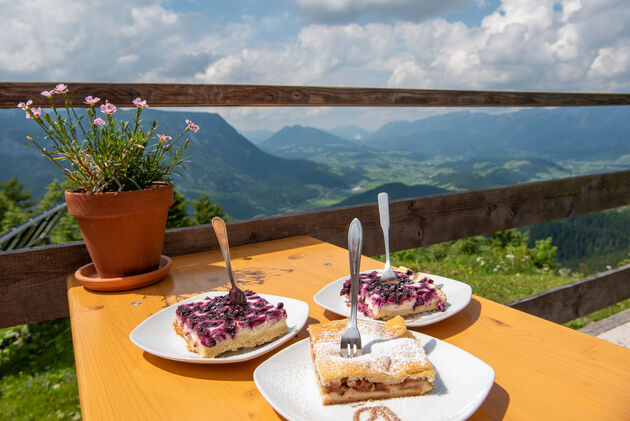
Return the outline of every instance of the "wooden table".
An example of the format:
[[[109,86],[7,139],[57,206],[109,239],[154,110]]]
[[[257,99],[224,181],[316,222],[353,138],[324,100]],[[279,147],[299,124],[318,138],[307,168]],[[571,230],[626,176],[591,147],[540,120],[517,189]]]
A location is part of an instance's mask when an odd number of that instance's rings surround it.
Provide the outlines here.
[[[83,289],[71,275],[68,279],[68,296],[82,413],[85,420],[276,419],[281,418],[259,393],[252,379],[253,370],[272,354],[268,354],[247,362],[224,365],[203,365],[169,361],[146,353],[132,344],[128,338],[130,331],[152,314],[185,298],[211,290],[227,290],[229,283],[220,251],[213,251],[176,257],[169,276],[156,285],[127,292],[99,293]],[[594,420],[630,419],[630,350],[521,312],[474,295],[468,307],[451,318],[417,330],[456,345],[488,363],[496,372],[495,382],[488,397],[471,419]],[[313,303],[313,296],[321,287],[348,273],[348,255],[346,250],[309,237],[295,237],[286,239],[237,247],[231,250],[236,277],[257,292],[294,297],[310,304],[308,324],[340,318]],[[362,270],[381,267],[382,263],[363,257]],[[286,346],[308,336],[304,329]]]

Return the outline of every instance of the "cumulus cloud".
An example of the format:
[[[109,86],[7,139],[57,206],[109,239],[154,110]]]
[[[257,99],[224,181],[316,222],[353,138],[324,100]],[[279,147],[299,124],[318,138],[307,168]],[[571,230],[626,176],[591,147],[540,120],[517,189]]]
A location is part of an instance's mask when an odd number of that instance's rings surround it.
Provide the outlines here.
[[[281,84],[286,85],[361,86],[408,88],[567,91],[629,91],[630,85],[630,3],[625,0],[590,1],[576,0],[505,0],[476,27],[436,17],[420,21],[390,20],[336,24],[312,23],[290,32],[273,32],[269,40],[262,35],[295,21],[287,14],[257,26],[257,19],[213,23],[211,27],[199,24],[197,16],[167,10],[159,0],[126,1],[34,0],[27,3],[0,0],[4,14],[0,29],[0,80],[124,81]],[[309,119],[343,115],[338,108],[320,110],[307,116],[304,109],[231,109],[222,111],[238,121],[260,117],[261,124],[294,117]],[[340,11],[355,9],[378,11],[385,1],[326,1],[316,2],[331,10],[337,4]],[[394,115],[407,116],[416,111],[405,109],[371,111],[362,112],[372,125],[382,116],[382,121]],[[386,3],[412,8],[428,2],[400,1]],[[314,1],[299,0],[301,7],[316,5]],[[444,1],[444,8],[461,3]]]
[[[504,0],[496,11],[484,18],[480,27],[469,27],[461,22],[450,22],[440,18],[419,22],[405,22],[333,25],[311,24],[302,29],[294,42],[285,43],[278,48],[254,50],[246,49],[221,58],[196,75],[197,80],[223,82],[229,81],[294,84],[357,85],[444,89],[474,89],[606,91],[630,88],[630,78],[624,77],[629,72],[628,49],[630,42],[630,27],[623,23],[630,21],[630,4],[622,0],[602,3],[568,0],[558,3],[553,0]]]
[[[309,20],[320,23],[335,24],[352,22],[365,17],[391,18],[414,21],[424,20],[445,13],[466,8],[472,4],[472,0],[452,0],[432,1],[410,0],[296,0],[300,13]]]
[[[602,2],[583,2],[576,0],[552,1],[504,0],[496,10],[484,18],[480,26],[470,27],[461,22],[450,22],[440,18],[431,19],[421,22],[400,22],[334,25],[312,24],[302,28],[294,42],[285,43],[279,48],[241,52],[221,59],[196,76],[199,81],[227,82],[237,74],[238,80],[264,83],[363,86],[385,86],[399,88],[517,90],[528,91],[628,91],[630,87],[630,47],[630,4],[622,0]],[[394,115],[388,111],[376,113],[369,111],[371,122],[384,121]],[[328,116],[339,115],[339,110],[333,109]],[[406,116],[414,112],[404,110]]]
[[[4,80],[38,80],[53,79],[99,81],[135,81],[143,79],[143,75],[150,74],[166,80],[190,77],[196,72],[206,67],[213,57],[210,51],[199,50],[199,46],[188,41],[197,38],[190,28],[191,17],[162,8],[160,1],[145,0],[136,2],[127,2],[123,0],[102,1],[63,0],[34,0],[27,2],[2,1],[3,16],[0,30],[3,35],[0,39],[0,74]]]

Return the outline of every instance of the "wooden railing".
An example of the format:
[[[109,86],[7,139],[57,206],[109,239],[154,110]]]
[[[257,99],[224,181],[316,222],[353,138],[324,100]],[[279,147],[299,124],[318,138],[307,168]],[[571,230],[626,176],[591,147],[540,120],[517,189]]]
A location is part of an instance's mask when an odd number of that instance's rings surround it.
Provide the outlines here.
[[[630,170],[472,191],[391,202],[391,250],[396,251],[589,213],[630,205]],[[475,106],[567,106],[630,105],[630,94],[531,93],[523,92],[445,91],[395,89],[296,87],[241,85],[190,85],[73,83],[70,87],[71,100],[79,106],[86,95],[97,95],[119,105],[131,105],[130,99],[140,96],[154,106]],[[0,327],[60,317],[68,314],[65,279],[76,268],[90,261],[83,242],[0,253]],[[364,255],[375,255],[383,252],[377,206],[372,204],[234,222],[228,225],[231,244],[239,245],[300,235],[307,235],[345,247],[347,225],[355,217],[361,218],[364,228]],[[512,304],[516,307],[559,323],[586,313],[630,297],[630,265]],[[167,231],[163,253],[172,256],[219,248],[209,225]],[[38,105],[47,106],[46,98],[39,96],[40,90],[49,89],[56,83],[0,83],[0,108],[14,107],[20,101],[30,98]],[[589,291],[595,291],[601,296],[596,300],[588,300]],[[548,311],[550,298],[555,304],[555,311]],[[600,280],[606,288],[598,288]]]
[[[48,235],[63,215],[66,209],[66,203],[61,203],[31,218],[0,236],[0,251],[4,251],[32,247],[34,244],[43,242],[48,243]]]

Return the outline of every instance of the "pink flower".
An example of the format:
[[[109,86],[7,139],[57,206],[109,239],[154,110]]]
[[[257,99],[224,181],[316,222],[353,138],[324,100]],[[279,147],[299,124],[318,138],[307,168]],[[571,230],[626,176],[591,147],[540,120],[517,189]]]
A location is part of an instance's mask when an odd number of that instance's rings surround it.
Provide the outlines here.
[[[187,124],[189,129],[193,131],[195,133],[199,130],[199,126],[195,124],[191,121],[187,119],[185,121]]]
[[[26,114],[26,118],[30,119],[33,118],[38,118],[41,114],[41,107],[36,108],[30,109],[33,114],[33,117],[27,110]]]
[[[53,96],[54,92],[54,90],[52,91],[47,91],[45,90],[40,93],[43,96],[47,96],[45,97],[51,98]]]
[[[142,100],[139,96],[132,101],[135,106],[141,109],[144,108],[148,108],[149,106],[146,102],[146,100]]]
[[[68,91],[68,89],[67,85],[63,84],[59,84],[55,86],[54,92],[59,93],[67,93]]]
[[[93,120],[93,124],[100,126],[101,126],[105,125],[105,121],[101,118],[100,117]]]
[[[160,143],[167,142],[172,139],[172,137],[167,135],[157,134],[157,136],[159,139]]]
[[[108,102],[106,102],[106,104],[101,105],[100,108],[101,112],[111,115],[115,113],[117,109],[116,110],[116,106]]]
[[[29,99],[26,103],[22,102],[18,103],[17,106],[19,108],[25,111],[28,109],[33,102],[33,101]]]
[[[89,105],[93,105],[100,101],[100,98],[96,97],[89,96],[85,97],[84,103]]]

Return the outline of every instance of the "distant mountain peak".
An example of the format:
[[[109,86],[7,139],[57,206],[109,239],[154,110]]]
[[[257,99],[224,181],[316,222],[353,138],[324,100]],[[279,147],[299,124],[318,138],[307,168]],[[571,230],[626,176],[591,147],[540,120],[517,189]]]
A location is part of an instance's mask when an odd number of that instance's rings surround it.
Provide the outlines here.
[[[323,153],[354,152],[360,152],[366,149],[348,140],[322,130],[312,127],[297,125],[284,127],[259,145],[261,149],[271,154],[287,158],[301,158],[308,159]]]

